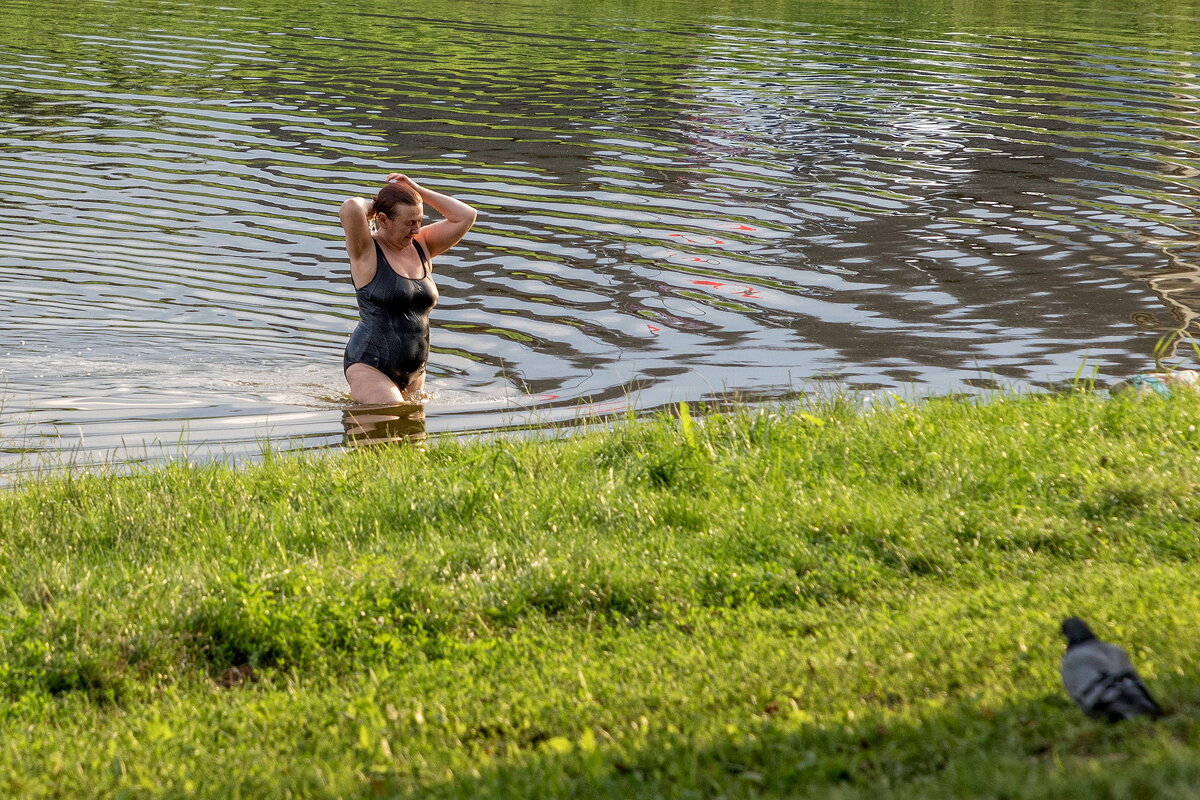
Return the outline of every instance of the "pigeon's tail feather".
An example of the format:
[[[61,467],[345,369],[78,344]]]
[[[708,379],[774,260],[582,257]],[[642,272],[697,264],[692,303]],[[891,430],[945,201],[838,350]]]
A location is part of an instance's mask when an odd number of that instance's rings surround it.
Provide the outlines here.
[[[1163,715],[1161,710],[1153,701],[1142,698],[1127,701],[1123,699],[1108,706],[1106,717],[1109,721],[1114,722],[1131,719],[1141,716],[1148,716],[1155,720]]]
[[[1156,719],[1163,714],[1162,710],[1136,675],[1127,674],[1121,676],[1110,685],[1101,701],[1101,707],[1105,716],[1112,721],[1119,721],[1141,716],[1149,716]]]

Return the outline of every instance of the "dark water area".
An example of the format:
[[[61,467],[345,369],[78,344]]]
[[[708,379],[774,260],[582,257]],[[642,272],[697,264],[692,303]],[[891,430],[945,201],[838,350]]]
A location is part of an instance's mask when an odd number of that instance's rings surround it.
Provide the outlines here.
[[[1106,381],[1149,369],[1160,337],[1185,341],[1200,308],[1200,3],[1026,2],[451,2],[416,8],[380,2],[228,0],[222,5],[136,0],[84,0],[62,8],[28,0],[2,0],[0,67],[0,473],[15,474],[48,462],[255,455],[268,437],[298,448],[324,448],[362,439],[341,372],[341,351],[357,317],[336,211],[345,196],[371,194],[394,169],[477,206],[481,218],[467,239],[435,264],[441,300],[434,312],[428,400],[417,426],[429,433],[470,433],[736,393],[768,401],[814,387],[924,394],[1049,386],[1084,371]]]

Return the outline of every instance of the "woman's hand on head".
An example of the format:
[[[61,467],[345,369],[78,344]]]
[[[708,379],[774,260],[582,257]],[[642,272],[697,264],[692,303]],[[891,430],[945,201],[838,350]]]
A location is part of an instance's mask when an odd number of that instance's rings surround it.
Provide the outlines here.
[[[386,181],[390,183],[395,183],[406,187],[410,187],[415,190],[419,189],[417,183],[409,177],[403,173],[397,172],[392,172],[387,175]]]

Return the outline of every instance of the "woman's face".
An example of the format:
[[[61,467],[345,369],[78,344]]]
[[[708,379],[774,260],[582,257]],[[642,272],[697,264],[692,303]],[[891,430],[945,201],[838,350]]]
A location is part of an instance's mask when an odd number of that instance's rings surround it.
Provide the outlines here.
[[[422,205],[415,206],[399,206],[391,217],[381,213],[376,216],[376,227],[387,237],[394,240],[410,239],[416,236],[421,227],[424,214]]]

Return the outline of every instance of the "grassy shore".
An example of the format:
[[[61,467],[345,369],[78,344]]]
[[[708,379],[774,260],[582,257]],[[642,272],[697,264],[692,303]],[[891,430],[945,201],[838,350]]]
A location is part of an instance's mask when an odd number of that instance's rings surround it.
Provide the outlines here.
[[[0,796],[13,798],[950,797],[1193,797],[1200,780],[1198,664],[1200,469],[1200,397],[1098,397],[1083,394],[907,404],[865,413],[835,401],[812,413],[758,411],[622,425],[575,439],[384,448],[310,460],[276,457],[249,469],[177,465],[120,478],[67,475],[0,493]],[[1058,685],[1059,619],[1073,612],[1127,648],[1170,717],[1111,726],[1084,719]]]

